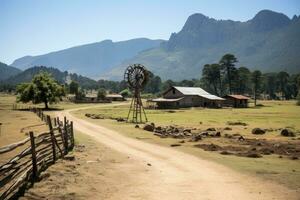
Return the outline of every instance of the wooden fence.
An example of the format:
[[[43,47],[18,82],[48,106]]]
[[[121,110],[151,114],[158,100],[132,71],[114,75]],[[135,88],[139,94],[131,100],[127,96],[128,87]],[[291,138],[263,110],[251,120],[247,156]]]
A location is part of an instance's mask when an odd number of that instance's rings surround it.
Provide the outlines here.
[[[37,108],[29,108],[29,110],[37,114],[49,127],[49,131],[35,135],[33,132],[29,132],[29,136],[21,141],[5,146],[0,148],[0,155],[10,152],[19,148],[23,148],[6,163],[0,166],[0,200],[12,199],[23,193],[24,191],[29,185],[34,183],[39,178],[39,174],[52,164],[56,163],[56,160],[65,156],[68,152],[74,148],[74,140],[73,121],[69,122],[65,116],[62,122],[58,117],[51,119],[50,115],[45,115],[41,109]]]

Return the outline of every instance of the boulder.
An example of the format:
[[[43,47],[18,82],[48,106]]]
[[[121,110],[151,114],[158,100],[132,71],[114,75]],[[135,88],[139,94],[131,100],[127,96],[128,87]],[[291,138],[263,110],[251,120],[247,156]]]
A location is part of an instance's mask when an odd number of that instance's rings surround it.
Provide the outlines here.
[[[194,135],[191,139],[190,141],[192,142],[196,142],[200,140],[202,140],[202,138],[201,134],[196,134],[198,135]]]
[[[153,132],[155,128],[155,125],[154,127],[152,122],[151,124],[145,124],[143,128],[144,130],[148,131]]]
[[[261,135],[261,134],[265,134],[266,131],[260,128],[256,128],[252,129],[252,134]]]
[[[216,129],[214,128],[207,128],[206,131],[216,131]]]
[[[286,129],[282,129],[281,131],[281,135],[287,137],[295,137],[295,133],[290,129],[284,128]]]

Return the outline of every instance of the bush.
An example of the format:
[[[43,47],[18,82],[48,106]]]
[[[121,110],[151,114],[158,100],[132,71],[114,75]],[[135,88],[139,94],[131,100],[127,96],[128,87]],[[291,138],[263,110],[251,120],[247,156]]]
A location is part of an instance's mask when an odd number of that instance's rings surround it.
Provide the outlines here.
[[[124,97],[126,98],[127,97],[133,96],[132,95],[129,89],[125,89],[121,91],[120,94]]]

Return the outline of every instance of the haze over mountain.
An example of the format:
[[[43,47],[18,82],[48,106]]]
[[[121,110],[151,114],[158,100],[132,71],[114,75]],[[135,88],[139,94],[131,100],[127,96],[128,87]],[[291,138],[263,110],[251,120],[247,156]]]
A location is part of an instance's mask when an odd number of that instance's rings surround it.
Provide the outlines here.
[[[284,70],[290,72],[300,72],[300,16],[295,16],[292,20],[283,14],[267,10],[263,10],[258,13],[251,20],[244,22],[228,20],[216,20],[200,14],[194,14],[189,17],[181,30],[177,33],[172,33],[168,41],[141,39],[132,40],[114,43],[108,41],[80,46],[39,56],[21,58],[15,61],[12,65],[23,69],[35,65],[43,65],[56,67],[62,70],[68,70],[92,77],[103,77],[109,79],[119,80],[122,79],[124,70],[129,64],[135,63],[139,63],[143,64],[154,73],[160,76],[164,79],[171,79],[178,80],[194,78],[199,78],[204,64],[218,62],[224,54],[229,53],[235,54],[239,61],[238,66],[245,66],[251,69],[259,69],[264,72]]]
[[[15,75],[21,72],[21,70],[17,68],[10,66],[4,63],[0,62],[0,81],[2,81],[9,78],[10,77]]]
[[[127,59],[132,58],[140,52],[151,48],[158,47],[163,40],[152,40],[144,38],[139,38],[126,41],[117,42],[113,42],[110,40],[105,40],[100,42],[78,46],[59,51],[49,53],[44,55],[34,56],[26,56],[18,59],[13,62],[12,65],[24,70],[31,67],[43,65],[48,67],[52,66],[64,71],[74,72],[97,79],[101,76],[102,73],[108,71],[112,67],[119,64],[123,61]]]

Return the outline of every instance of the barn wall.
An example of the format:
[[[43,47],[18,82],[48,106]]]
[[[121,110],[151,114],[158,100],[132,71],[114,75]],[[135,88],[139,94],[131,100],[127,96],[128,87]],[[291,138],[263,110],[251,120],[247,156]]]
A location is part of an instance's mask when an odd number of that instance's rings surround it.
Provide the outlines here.
[[[174,88],[170,89],[167,93],[164,94],[164,98],[170,99],[183,97],[184,95]]]

